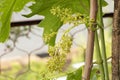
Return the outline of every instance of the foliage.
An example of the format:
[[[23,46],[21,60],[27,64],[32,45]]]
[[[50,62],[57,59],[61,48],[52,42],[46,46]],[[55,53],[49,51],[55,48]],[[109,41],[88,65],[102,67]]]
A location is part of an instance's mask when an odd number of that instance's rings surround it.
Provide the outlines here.
[[[60,20],[60,19],[50,13],[50,10],[52,7],[61,6],[61,8],[70,8],[73,14],[74,13],[80,13],[84,14],[89,15],[88,12],[89,14],[89,0],[82,0],[78,1],[80,0],[71,1],[67,0],[63,1],[53,0],[48,1],[44,0],[45,1],[41,0],[35,0],[35,1],[36,3],[30,7],[32,11],[33,12],[26,16],[29,17],[30,17],[36,14],[39,14],[45,16],[45,18],[40,24],[41,27],[44,27],[45,30],[44,33],[47,34],[51,33],[51,28],[52,30],[52,31],[57,32],[60,27],[63,23]],[[34,0],[24,0],[26,1],[18,0],[2,0],[1,3],[2,1],[0,9],[0,34],[1,32],[0,37],[0,42],[4,42],[8,37],[9,35],[10,25],[10,21],[11,15],[13,11],[20,11],[27,2],[34,1]],[[52,37],[49,43],[50,45],[54,45],[55,41],[55,36],[57,35],[54,35],[53,39]],[[104,3],[104,7],[106,5],[105,1]],[[6,5],[2,5],[2,3],[4,4]],[[86,9],[83,8],[86,7]]]
[[[0,42],[4,42],[6,39],[7,37],[8,39],[10,28],[10,22],[12,11],[14,6],[15,0],[10,1],[12,0],[4,0],[3,3],[7,5],[2,5],[0,8],[0,25],[1,23],[0,28]]]
[[[76,26],[80,24],[86,24],[87,27],[91,25],[91,20],[89,20],[89,8],[90,4],[89,0],[52,0],[15,0],[0,0],[1,4],[0,2],[0,42],[4,42],[8,38],[10,29],[10,24],[11,16],[13,11],[18,11],[22,10],[25,4],[31,1],[35,1],[35,2],[32,6],[28,7],[30,8],[32,12],[29,14],[23,16],[29,17],[33,16],[37,14],[45,16],[45,18],[39,25],[39,26],[44,28],[44,39],[47,44],[49,44],[49,52],[51,57],[49,62],[48,60],[48,67],[51,72],[56,71],[61,71],[61,70],[63,67],[64,66],[67,55],[72,44],[72,38],[69,34],[69,31]],[[58,29],[65,23],[73,24],[72,28],[66,32],[63,34],[61,40],[57,43],[55,45],[55,41]],[[76,80],[81,78],[82,71],[80,70],[82,69],[78,69],[77,71],[68,74],[68,80],[72,80],[74,79]],[[102,1],[102,6],[106,6],[108,4],[103,0]],[[33,73],[32,73],[30,78],[25,78],[29,80],[31,77],[37,75]],[[95,80],[96,76],[96,74],[94,77]],[[27,75],[26,73],[25,77]],[[1,5],[4,4],[6,5]],[[57,65],[58,64],[60,65]]]
[[[46,17],[45,18],[40,24],[41,27],[44,27],[45,30],[44,33],[47,34],[51,33],[51,29],[53,29],[54,32],[57,32],[60,27],[63,23],[60,20],[60,19],[50,13],[50,10],[52,7],[61,6],[61,8],[69,8],[71,9],[73,13],[78,13],[85,14],[89,15],[89,0],[73,0],[75,1],[66,0],[62,1],[64,0],[57,1],[59,0],[48,0],[50,1],[42,0],[23,0],[25,1],[21,0],[0,0],[0,42],[4,42],[8,38],[10,29],[10,22],[11,16],[13,11],[20,11],[24,7],[26,3],[33,1],[37,2],[30,7],[30,8],[32,11],[33,12],[26,16],[29,17],[30,17],[36,14],[42,15]],[[54,38],[51,39],[49,44],[52,45],[54,45],[55,39],[56,34],[54,37]],[[103,6],[105,6],[108,4],[103,0],[102,0]],[[83,8],[85,7],[86,9]]]
[[[39,26],[42,27],[44,27],[44,34],[49,34],[52,32],[50,31],[57,32],[59,28],[60,28],[63,23],[57,16],[55,16],[50,12],[53,7],[61,6],[59,7],[64,8],[66,8],[71,9],[71,13],[77,13],[75,12],[83,13],[88,15],[89,8],[89,0],[84,0],[86,1],[82,0],[73,0],[75,1],[71,0],[59,0],[61,1],[55,0],[48,0],[50,1],[43,0],[45,1],[41,0],[42,1],[36,0],[36,4],[35,4],[29,8],[33,9],[32,10],[32,13],[26,16],[30,16],[29,17],[33,15],[38,14],[45,16],[45,19],[41,22]],[[56,35],[52,38],[51,39],[49,43],[50,45],[54,45],[55,43],[55,39]],[[88,9],[85,10],[84,7],[88,8]],[[84,5],[79,5],[82,3]]]
[[[82,80],[82,69],[81,68],[77,69],[77,70],[73,72],[68,74],[67,79],[68,80]]]
[[[24,0],[26,1],[20,0],[0,0],[0,42],[2,42],[6,41],[7,37],[8,39],[10,28],[10,24],[11,16],[13,11],[21,11],[19,10],[23,9],[24,6],[27,2],[32,1],[34,0]],[[19,5],[21,6],[18,6]]]
[[[51,56],[50,60],[48,62],[48,67],[51,72],[56,71],[62,71],[63,68],[65,64],[67,55],[70,51],[69,50],[72,44],[72,38],[66,34],[65,33],[62,37],[62,39],[53,47],[54,46],[49,46],[49,51],[48,51],[50,56]]]

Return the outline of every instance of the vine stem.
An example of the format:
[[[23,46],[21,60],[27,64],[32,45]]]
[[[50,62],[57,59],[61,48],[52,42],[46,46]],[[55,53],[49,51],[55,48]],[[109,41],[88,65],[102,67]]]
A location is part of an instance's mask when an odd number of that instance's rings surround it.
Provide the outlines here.
[[[120,0],[114,0],[114,14],[113,23],[112,38],[112,80],[120,80]]]
[[[96,61],[99,66],[101,77],[102,80],[105,80],[105,76],[104,71],[103,61],[101,55],[99,43],[97,30],[95,33],[95,42],[96,54]]]
[[[106,58],[107,60],[106,53],[105,41],[104,34],[104,27],[102,15],[102,0],[98,0],[98,6],[99,4],[98,11],[98,19],[99,27],[102,27],[100,28],[100,32],[101,46],[101,54],[103,61],[104,70],[105,76],[105,80],[109,80],[108,67],[107,62]]]
[[[89,28],[88,29],[88,36],[87,47],[85,57],[85,64],[83,76],[82,80],[90,80],[90,75],[92,67],[93,56],[94,46],[94,41],[95,31],[94,31]],[[97,6],[98,8],[97,4],[97,0],[90,0],[90,20],[94,20],[94,22],[91,26],[88,27],[96,27],[96,25],[94,24],[96,22],[97,10]]]

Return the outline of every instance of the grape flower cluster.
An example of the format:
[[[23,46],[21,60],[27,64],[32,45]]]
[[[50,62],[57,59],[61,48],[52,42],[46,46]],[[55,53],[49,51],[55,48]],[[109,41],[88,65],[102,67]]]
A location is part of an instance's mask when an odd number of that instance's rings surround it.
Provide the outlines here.
[[[44,39],[45,43],[49,43],[50,39],[54,37],[57,33],[58,32],[52,32],[49,34],[44,34]]]
[[[72,38],[69,34],[68,36],[68,32],[73,28],[76,26],[80,25],[81,24],[85,24],[87,27],[91,25],[93,21],[94,20],[89,20],[89,17],[83,14],[79,13],[73,13],[72,9],[68,8],[62,8],[59,6],[55,7],[52,7],[51,11],[50,9],[51,14],[57,16],[59,19],[60,17],[61,22],[65,23],[64,24],[66,23],[73,24],[73,27],[72,27],[65,31],[65,32],[62,36],[59,42],[58,42],[53,46],[49,46],[49,47],[48,51],[50,56],[50,60],[48,61],[47,66],[50,72],[58,71],[58,72],[62,71],[63,68],[66,62],[66,58],[68,53],[69,53],[70,48],[72,44],[73,39]],[[56,35],[56,33],[54,32],[50,33],[52,34],[46,35],[45,40],[45,41],[49,41],[50,40],[52,36]]]
[[[50,56],[50,60],[49,60],[47,65],[50,72],[58,71],[58,72],[62,71],[62,69],[64,66],[66,62],[66,58],[68,53],[69,53],[69,50],[72,44],[72,40],[71,36],[67,35],[69,34],[64,34],[61,39],[57,44],[54,45],[56,46],[49,46],[49,50],[48,51]]]
[[[50,9],[51,14],[55,15],[60,18],[60,20],[64,23],[68,23],[72,24],[71,23],[75,25],[73,26],[81,25],[79,24],[84,24],[88,25],[89,21],[89,17],[83,14],[79,13],[73,13],[72,9],[68,8],[62,8],[59,6],[55,7],[52,7],[51,11]]]

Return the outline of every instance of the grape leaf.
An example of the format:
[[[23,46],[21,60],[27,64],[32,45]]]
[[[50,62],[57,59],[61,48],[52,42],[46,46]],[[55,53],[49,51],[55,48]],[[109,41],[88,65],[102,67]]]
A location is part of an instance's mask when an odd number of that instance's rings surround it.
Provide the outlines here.
[[[59,20],[61,19],[59,19],[55,16],[51,14],[48,14],[44,20],[45,21],[43,21],[38,25],[44,27],[45,30],[44,31],[45,34],[50,34],[52,31],[57,32],[57,31],[62,24],[63,23]],[[48,41],[49,45],[54,46],[56,35],[52,36],[54,37],[51,37],[50,41]],[[49,18],[50,17],[52,18]],[[51,24],[51,22],[52,22],[52,23]],[[48,24],[49,24],[49,25],[48,26]]]
[[[92,72],[91,70],[91,75],[90,76],[91,80],[97,80],[95,79],[99,80],[99,79],[101,76],[99,69],[97,67],[93,67]]]
[[[29,3],[27,2],[32,2],[33,1],[34,3],[34,0],[17,0],[14,6],[14,11],[16,12],[20,11],[24,8],[25,4]]]
[[[104,7],[108,5],[108,3],[104,0],[102,0],[102,6]]]
[[[33,12],[26,16],[28,17],[32,16],[36,14],[37,14],[45,16],[45,18],[40,24],[40,26],[45,28],[45,29],[44,33],[48,33],[47,34],[51,33],[51,29],[56,32],[57,32],[57,31],[63,23],[59,21],[61,20],[60,19],[52,15],[50,12],[51,7],[56,6],[60,6],[64,8],[71,8],[73,12],[78,12],[80,13],[89,15],[89,0],[62,0],[35,0],[36,3],[30,7],[32,11]],[[3,42],[8,38],[10,29],[10,19],[13,11],[19,11],[23,8],[25,4],[31,1],[35,1],[33,0],[23,0],[25,1],[21,0],[0,0],[0,42]],[[50,45],[54,45],[55,41],[55,36],[49,41]],[[108,4],[103,0],[102,0],[103,1],[102,3],[104,6]]]
[[[0,42],[3,42],[8,38],[10,29],[10,20],[13,8],[16,1],[17,0],[4,0],[3,4],[4,3],[5,4],[0,7],[0,24],[1,22],[0,29]]]
[[[20,11],[27,2],[32,1],[34,0],[24,0],[26,1],[20,0],[0,0],[0,42],[2,42],[6,41],[7,37],[8,38],[10,30],[10,22],[12,13],[15,9],[15,11]]]
[[[58,0],[60,1],[56,0],[35,0],[36,2],[35,4],[30,7],[30,8],[32,11],[33,12],[27,15],[26,16],[26,17],[30,17],[36,14],[37,14],[45,16],[45,18],[39,25],[40,27],[44,27],[44,34],[50,34],[51,32],[51,28],[52,30],[52,31],[56,32],[61,26],[63,24],[58,17],[54,16],[50,13],[50,9],[54,6],[55,7],[60,6],[62,8],[68,8],[72,9],[73,14],[74,13],[78,12],[84,14],[89,15],[89,0]],[[55,36],[52,38],[51,39],[48,44],[53,45],[55,44],[55,37],[57,36]]]
[[[73,72],[68,74],[67,76],[67,80],[82,80],[82,69],[81,68],[77,69],[77,70]]]

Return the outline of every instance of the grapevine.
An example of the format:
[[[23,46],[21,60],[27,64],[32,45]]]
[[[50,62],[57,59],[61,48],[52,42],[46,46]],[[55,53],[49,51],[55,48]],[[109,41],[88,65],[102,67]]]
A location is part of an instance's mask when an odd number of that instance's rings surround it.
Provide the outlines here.
[[[72,39],[68,34],[64,34],[59,42],[54,46],[49,46],[49,51],[48,49],[49,54],[51,57],[49,61],[48,62],[48,67],[51,72],[56,71],[60,72],[60,70],[61,72],[63,67],[64,67],[66,60],[67,55],[69,52],[69,50],[72,44]]]
[[[52,7],[52,9],[50,11],[52,14],[60,18],[60,19],[64,24],[67,23],[74,24],[74,26],[77,26],[81,24],[85,24],[88,25],[89,21],[89,17],[83,14],[79,13],[73,13],[73,11],[69,8],[62,8],[59,6],[55,7]]]
[[[73,24],[73,26],[66,30],[63,34],[59,42],[57,42],[54,46],[50,46],[49,44],[48,52],[50,56],[50,59],[47,64],[48,68],[50,72],[53,72],[58,71],[56,72],[61,72],[66,62],[67,54],[71,51],[69,51],[71,47],[73,39],[72,38],[69,34],[69,31],[74,28],[74,27],[79,25],[82,24],[86,24],[86,26],[88,26],[92,24],[93,20],[89,21],[89,17],[86,16],[86,15],[78,13],[73,13],[71,9],[69,8],[62,8],[59,6],[55,7],[52,7],[51,11],[50,9],[51,14],[58,17],[59,19],[60,17],[61,22],[65,23],[63,24],[70,23],[68,24]],[[49,42],[49,41],[53,36],[57,34],[56,32],[52,32],[52,33],[48,35],[47,33],[44,37],[45,42]]]

